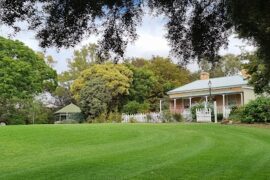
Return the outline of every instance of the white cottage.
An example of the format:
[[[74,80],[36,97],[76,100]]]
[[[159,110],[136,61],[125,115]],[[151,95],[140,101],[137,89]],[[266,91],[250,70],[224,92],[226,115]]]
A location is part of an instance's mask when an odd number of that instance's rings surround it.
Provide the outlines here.
[[[172,90],[168,92],[170,99],[170,111],[174,113],[183,113],[193,105],[199,102],[208,102],[211,97],[212,100],[217,102],[217,107],[218,113],[222,113],[225,114],[227,110],[234,106],[241,106],[248,103],[251,100],[255,99],[255,95],[253,87],[249,86],[247,81],[244,76],[240,75],[224,77],[214,78],[209,78],[209,73],[202,72],[199,80],[190,83]]]

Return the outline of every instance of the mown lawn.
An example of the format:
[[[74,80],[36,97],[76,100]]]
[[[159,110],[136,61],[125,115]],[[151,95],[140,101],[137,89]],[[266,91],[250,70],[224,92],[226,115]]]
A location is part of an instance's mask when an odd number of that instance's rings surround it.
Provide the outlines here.
[[[0,127],[0,179],[270,179],[270,129],[250,127],[207,124],[96,124],[92,125],[48,125],[26,126],[14,126]]]

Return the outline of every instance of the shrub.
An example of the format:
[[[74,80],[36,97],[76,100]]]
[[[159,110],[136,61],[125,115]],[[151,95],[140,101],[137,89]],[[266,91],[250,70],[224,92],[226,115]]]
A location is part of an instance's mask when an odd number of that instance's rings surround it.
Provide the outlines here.
[[[182,122],[183,120],[183,116],[180,114],[177,113],[172,115],[174,120],[177,122]]]
[[[104,113],[100,114],[98,117],[94,118],[88,118],[87,122],[90,123],[105,123],[106,121],[106,114]]]
[[[52,110],[46,107],[40,102],[36,100],[30,99],[20,99],[14,98],[14,99],[6,101],[3,105],[0,101],[0,121],[2,121],[6,123],[7,124],[15,125],[24,124],[33,124],[31,123],[40,124],[53,123],[53,114]]]
[[[264,122],[270,122],[270,98],[262,97],[260,97],[248,103],[248,104],[244,106],[239,108],[233,107],[231,112],[230,115],[229,119],[235,121],[240,121],[245,123]]]
[[[55,124],[78,124],[78,121],[69,119],[70,120],[56,121]]]
[[[231,112],[228,119],[234,121],[238,122],[239,120],[240,122],[243,117],[242,113],[243,114],[244,107],[238,107],[234,106],[233,108],[232,106]]]
[[[217,116],[217,121],[222,121],[223,119],[223,113],[218,113]]]
[[[140,107],[138,113],[145,113],[149,112],[150,106],[150,104],[145,102],[141,104],[140,103]]]
[[[139,103],[135,101],[131,101],[129,102],[125,105],[124,105],[123,109],[124,113],[129,114],[134,114],[138,113],[138,112],[140,108],[140,103]]]
[[[122,122],[122,115],[120,113],[114,112],[115,113],[110,113],[107,121],[109,122],[113,122],[120,123]]]
[[[137,123],[137,120],[134,118],[130,118],[129,122],[132,123]]]
[[[260,97],[255,100],[249,102],[244,108],[242,112],[242,116],[241,121],[244,122],[250,123],[257,122],[269,122],[270,120],[270,98],[262,97]]]
[[[129,114],[144,113],[148,112],[150,107],[151,106],[147,103],[146,102],[141,104],[135,101],[131,101],[129,102],[125,105],[124,105],[123,109],[124,113]]]
[[[173,116],[169,110],[164,110],[162,113],[162,117],[161,115],[162,121],[163,123],[170,122],[174,122],[174,120]]]

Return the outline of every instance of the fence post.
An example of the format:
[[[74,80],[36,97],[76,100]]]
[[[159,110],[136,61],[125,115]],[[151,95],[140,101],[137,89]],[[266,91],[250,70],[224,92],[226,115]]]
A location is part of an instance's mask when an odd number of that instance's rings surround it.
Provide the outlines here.
[[[217,104],[215,100],[214,102],[214,118],[216,124],[217,122]]]

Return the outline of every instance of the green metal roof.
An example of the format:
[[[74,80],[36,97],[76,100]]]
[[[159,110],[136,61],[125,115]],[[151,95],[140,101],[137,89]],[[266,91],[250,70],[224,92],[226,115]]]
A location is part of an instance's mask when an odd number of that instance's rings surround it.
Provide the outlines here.
[[[81,113],[81,109],[77,106],[74,104],[72,103],[64,107],[56,112],[55,113],[55,114],[64,113]]]

